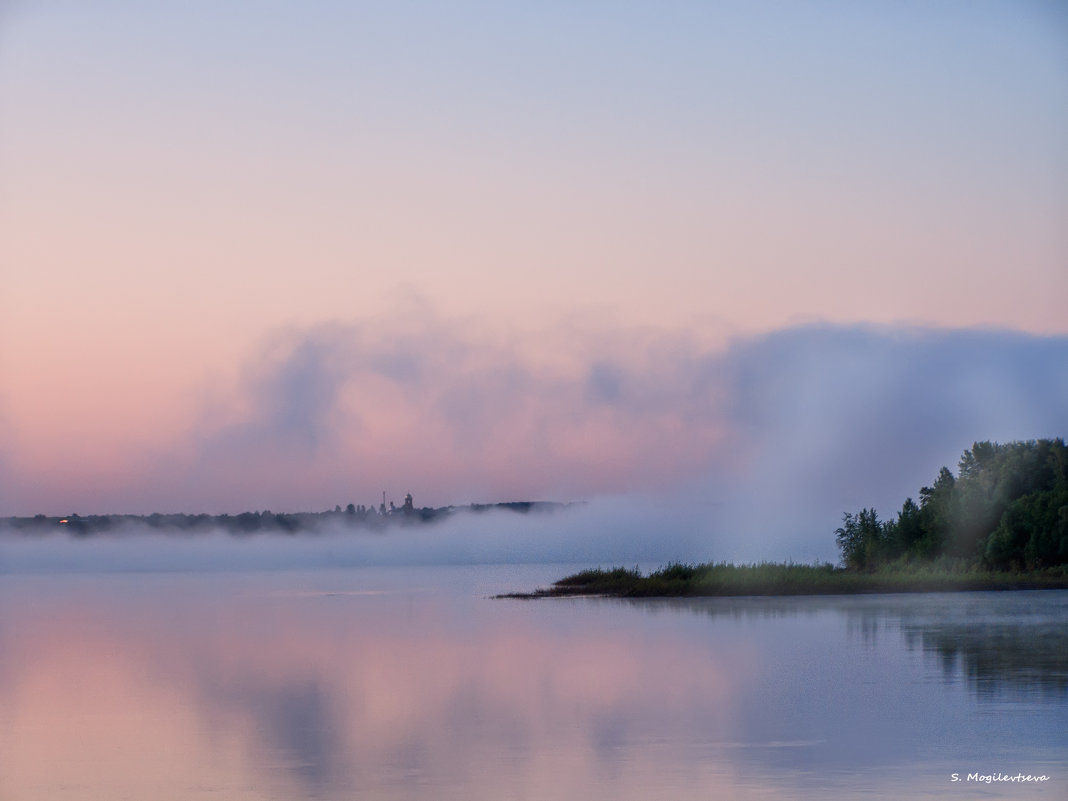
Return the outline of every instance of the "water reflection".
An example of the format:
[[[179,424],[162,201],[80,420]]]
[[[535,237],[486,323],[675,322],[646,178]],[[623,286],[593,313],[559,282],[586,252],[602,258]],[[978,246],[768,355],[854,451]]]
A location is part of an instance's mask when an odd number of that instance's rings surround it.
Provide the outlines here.
[[[946,676],[962,674],[970,688],[982,699],[1030,697],[1035,694],[1065,701],[1068,692],[1068,608],[1041,597],[1046,594],[1016,593],[998,603],[992,598],[974,598],[965,606],[936,617],[929,612],[913,610],[901,617],[900,624],[907,645],[938,656]]]
[[[979,698],[1002,698],[1036,693],[1062,699],[1068,697],[1068,593],[1057,591],[991,593],[880,595],[853,597],[821,596],[806,598],[643,599],[598,601],[633,606],[650,615],[684,612],[706,616],[747,620],[810,617],[828,613],[845,618],[847,633],[865,643],[874,644],[880,636],[902,637],[906,647],[938,658],[944,679],[951,683],[962,677]]]
[[[0,588],[0,797],[17,801],[132,798],[321,799],[679,798],[852,798],[860,789],[876,797],[942,797],[951,770],[974,769],[996,757],[1002,770],[1037,765],[1056,772],[1057,784],[1029,789],[1028,797],[1059,797],[1065,789],[1064,735],[1068,714],[1058,698],[1034,698],[1021,712],[1001,714],[997,742],[976,724],[975,692],[955,694],[953,681],[925,681],[925,653],[948,653],[994,682],[1063,688],[1064,601],[1045,605],[1011,638],[997,633],[1016,613],[1006,608],[872,599],[729,599],[645,602],[572,600],[532,603],[486,600],[469,585],[425,577],[397,590],[397,575],[358,571],[350,574],[100,577],[8,577]],[[1061,638],[1034,644],[1028,625],[1057,628]],[[983,787],[992,796],[1013,797],[1009,789]]]

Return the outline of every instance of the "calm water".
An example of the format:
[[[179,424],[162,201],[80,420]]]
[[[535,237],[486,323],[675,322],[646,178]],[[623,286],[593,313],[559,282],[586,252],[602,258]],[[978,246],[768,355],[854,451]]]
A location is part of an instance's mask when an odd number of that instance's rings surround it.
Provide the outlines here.
[[[496,591],[533,588],[569,571],[559,566],[375,568],[340,571],[27,575],[0,575],[0,798],[6,801],[156,799],[643,799],[1068,798],[1068,592],[624,602],[604,599],[522,601],[488,599]],[[1028,785],[967,781],[967,774],[1047,774],[1049,782]]]

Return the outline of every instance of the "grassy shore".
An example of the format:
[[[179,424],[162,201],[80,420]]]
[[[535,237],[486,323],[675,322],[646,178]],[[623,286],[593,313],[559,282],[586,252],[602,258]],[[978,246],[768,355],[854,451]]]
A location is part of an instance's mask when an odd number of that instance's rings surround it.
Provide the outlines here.
[[[809,565],[774,563],[739,565],[724,563],[670,564],[644,576],[637,568],[590,569],[562,578],[550,587],[530,593],[507,594],[499,597],[534,598],[586,595],[625,597],[734,596],[752,595],[773,596],[838,594],[1043,589],[1068,589],[1068,568],[1061,567],[1023,573],[991,572],[946,561],[936,563],[892,565],[874,572],[857,572],[825,564]]]

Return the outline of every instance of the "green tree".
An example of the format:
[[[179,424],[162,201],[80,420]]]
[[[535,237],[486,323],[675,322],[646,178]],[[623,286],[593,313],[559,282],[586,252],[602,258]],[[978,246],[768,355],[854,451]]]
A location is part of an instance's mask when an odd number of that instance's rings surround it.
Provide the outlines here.
[[[951,472],[943,465],[933,486],[920,488],[920,519],[923,535],[917,549],[920,556],[933,557],[941,554],[948,539],[952,517],[953,491],[956,482]]]
[[[888,530],[888,537],[894,556],[913,553],[924,536],[920,509],[911,497],[906,499],[896,520]]]
[[[880,525],[872,509],[846,515],[835,535],[847,566],[866,570],[901,556],[933,558],[945,553],[1004,569],[1030,569],[1068,563],[1068,451],[1062,438],[1004,443],[976,442],[962,454],[957,478],[944,466],[932,486],[922,487],[918,506],[908,498],[896,518]]]
[[[848,569],[867,570],[873,569],[885,553],[885,528],[879,523],[876,509],[861,509],[857,514],[846,513],[843,517],[843,525],[835,531],[836,541],[841,552],[843,561]]]

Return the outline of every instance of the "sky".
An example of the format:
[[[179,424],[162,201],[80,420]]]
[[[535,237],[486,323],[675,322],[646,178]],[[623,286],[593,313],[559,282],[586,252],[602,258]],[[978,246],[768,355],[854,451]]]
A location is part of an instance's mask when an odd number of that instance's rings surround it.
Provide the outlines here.
[[[1068,424],[1068,14],[1058,2],[967,2],[363,3],[201,2],[166,4],[0,1],[0,514],[315,510],[413,493],[418,506],[531,499],[650,497],[705,509],[716,527],[833,528],[842,511],[877,502],[898,505],[976,440],[1064,436]]]

